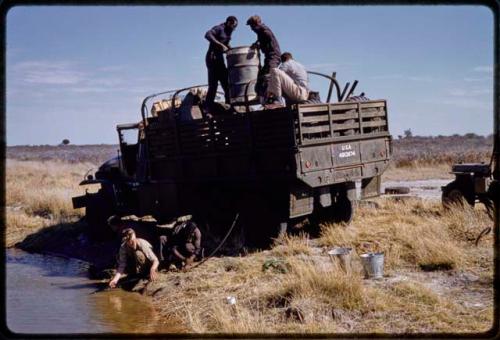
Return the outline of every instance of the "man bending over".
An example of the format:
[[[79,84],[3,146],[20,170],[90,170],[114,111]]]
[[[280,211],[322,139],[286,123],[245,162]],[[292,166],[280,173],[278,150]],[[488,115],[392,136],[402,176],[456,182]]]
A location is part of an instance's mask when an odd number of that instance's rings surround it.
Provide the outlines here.
[[[154,281],[157,277],[157,270],[159,263],[157,256],[153,252],[151,244],[147,241],[141,238],[137,238],[134,230],[130,228],[123,229],[123,237],[121,246],[119,252],[118,266],[117,271],[113,278],[109,283],[110,288],[114,288],[122,275],[126,272],[127,274],[141,276],[149,276],[150,281]]]

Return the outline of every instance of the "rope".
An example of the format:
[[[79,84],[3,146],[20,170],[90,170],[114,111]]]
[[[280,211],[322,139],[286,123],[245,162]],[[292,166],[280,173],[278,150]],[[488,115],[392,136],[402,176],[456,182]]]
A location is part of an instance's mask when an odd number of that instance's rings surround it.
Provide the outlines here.
[[[234,220],[233,221],[232,225],[222,240],[219,244],[212,252],[209,256],[204,258],[201,262],[198,263],[194,266],[189,269],[193,269],[201,265],[214,255],[220,248],[225,242],[231,233],[235,226],[239,217],[239,213],[237,213]]]

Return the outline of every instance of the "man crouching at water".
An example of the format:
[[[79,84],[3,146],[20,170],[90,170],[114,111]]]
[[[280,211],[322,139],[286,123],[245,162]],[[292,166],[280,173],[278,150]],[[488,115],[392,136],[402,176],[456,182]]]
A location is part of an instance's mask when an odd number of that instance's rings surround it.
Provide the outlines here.
[[[109,283],[109,287],[115,288],[120,278],[125,272],[130,275],[145,276],[143,277],[149,276],[150,281],[154,281],[157,277],[157,269],[159,265],[159,261],[157,257],[153,252],[151,244],[147,241],[141,238],[137,238],[134,230],[130,228],[125,228],[122,233],[123,237],[119,252],[118,266],[117,271],[113,278]]]

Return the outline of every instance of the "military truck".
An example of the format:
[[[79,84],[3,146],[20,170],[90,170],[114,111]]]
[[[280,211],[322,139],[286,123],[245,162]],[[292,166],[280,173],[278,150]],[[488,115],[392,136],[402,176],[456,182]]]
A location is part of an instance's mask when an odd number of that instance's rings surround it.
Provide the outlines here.
[[[134,214],[138,216],[152,215],[159,221],[167,221],[175,216],[191,214],[202,223],[227,225],[229,219],[238,211],[242,216],[241,221],[250,228],[265,225],[271,235],[288,226],[301,225],[305,217],[326,218],[339,222],[349,222],[353,215],[353,202],[356,198],[356,182],[359,182],[360,199],[380,195],[380,177],[388,165],[391,154],[391,138],[388,128],[386,100],[311,104],[298,104],[274,110],[259,110],[203,119],[181,122],[173,115],[148,116],[146,106],[147,98],[143,105],[143,119],[138,124],[117,125],[121,155],[103,163],[95,174],[82,181],[80,185],[99,184],[101,188],[96,192],[73,198],[75,208],[85,207],[89,223],[100,228],[108,216],[116,213],[124,215]]]
[[[118,125],[119,155],[101,165],[94,176],[90,175],[79,184],[83,186],[94,184],[100,185],[99,191],[72,198],[75,209],[85,207],[87,220],[93,228],[105,228],[106,218],[113,214],[142,216],[151,215],[161,224],[177,216],[189,214],[209,233],[220,233],[227,229],[238,213],[238,226],[246,242],[260,242],[288,229],[299,229],[305,226],[316,226],[323,220],[348,223],[352,219],[355,199],[379,196],[382,172],[387,168],[392,152],[388,121],[386,100],[368,100],[364,97],[351,96],[358,81],[349,89],[349,82],[341,89],[336,77],[310,72],[330,80],[330,86],[326,102],[292,104],[282,108],[267,110],[260,106],[234,103],[217,114],[207,114],[201,101],[191,105],[198,115],[193,119],[181,119],[182,104],[191,90],[202,87],[196,86],[154,94],[145,98],[141,108],[141,121],[137,123]],[[333,87],[337,94],[337,102],[329,103]]]

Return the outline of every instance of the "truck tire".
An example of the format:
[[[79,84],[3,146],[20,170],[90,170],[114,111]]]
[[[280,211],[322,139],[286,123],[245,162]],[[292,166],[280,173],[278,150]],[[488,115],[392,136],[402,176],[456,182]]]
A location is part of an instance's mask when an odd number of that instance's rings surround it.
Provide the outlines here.
[[[334,223],[343,223],[350,224],[354,216],[354,210],[355,210],[353,201],[346,196],[348,195],[342,195],[336,203],[331,208],[334,209],[333,216]]]
[[[112,203],[105,196],[104,192],[100,189],[97,194],[91,196],[88,201],[86,211],[85,219],[87,223],[89,237],[94,241],[102,241],[107,240],[113,237],[113,232],[107,223],[107,219],[113,214]]]
[[[311,224],[310,233],[314,236],[319,236],[320,232],[320,224],[325,223],[341,223],[350,224],[354,216],[355,208],[354,202],[345,194],[338,197],[337,201],[330,206],[325,208],[322,208],[313,213],[311,217]]]
[[[466,202],[473,207],[475,203],[475,196],[473,191],[466,185],[460,183],[455,180],[442,188],[442,203],[445,208],[449,208],[453,205],[461,204],[464,202]]]

